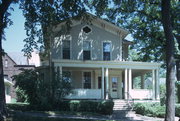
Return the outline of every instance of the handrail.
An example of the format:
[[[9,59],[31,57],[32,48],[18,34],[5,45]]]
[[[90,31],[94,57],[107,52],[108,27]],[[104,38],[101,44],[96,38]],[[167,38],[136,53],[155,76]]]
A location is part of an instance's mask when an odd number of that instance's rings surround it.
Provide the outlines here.
[[[127,96],[127,101],[129,106],[133,109],[134,105],[134,100],[130,94],[129,92],[125,92],[125,93]]]

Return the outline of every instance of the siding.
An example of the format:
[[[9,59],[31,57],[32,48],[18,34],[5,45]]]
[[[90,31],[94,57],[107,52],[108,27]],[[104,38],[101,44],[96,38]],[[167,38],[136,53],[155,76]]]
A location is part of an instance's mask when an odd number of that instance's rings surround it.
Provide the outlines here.
[[[102,28],[97,27],[93,25],[88,25],[91,29],[92,27],[92,32],[88,34],[85,34],[80,30],[87,24],[83,23],[82,23],[71,28],[70,33],[69,35],[62,35],[58,37],[54,40],[54,43],[52,51],[52,55],[53,59],[62,59],[62,40],[70,40],[71,42],[71,59],[74,60],[82,60],[83,58],[83,51],[82,49],[83,41],[91,41],[92,43],[91,52],[92,56],[92,60],[102,60],[102,45],[103,41],[111,41],[112,45],[112,59],[110,60],[121,60],[122,57],[121,56],[120,47],[122,40],[120,37],[109,32]]]

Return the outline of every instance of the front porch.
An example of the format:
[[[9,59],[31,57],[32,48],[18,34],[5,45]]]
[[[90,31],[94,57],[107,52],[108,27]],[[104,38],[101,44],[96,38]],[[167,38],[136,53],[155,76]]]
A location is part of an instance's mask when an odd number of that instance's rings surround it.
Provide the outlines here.
[[[158,73],[160,65],[161,64],[155,63],[138,62],[118,61],[87,61],[67,60],[53,60],[55,68],[56,67],[58,67],[59,71],[61,74],[65,71],[71,72],[72,83],[74,87],[74,93],[66,97],[66,98],[71,99],[107,99],[111,98],[116,99],[126,99],[149,100],[159,100],[159,80]]]

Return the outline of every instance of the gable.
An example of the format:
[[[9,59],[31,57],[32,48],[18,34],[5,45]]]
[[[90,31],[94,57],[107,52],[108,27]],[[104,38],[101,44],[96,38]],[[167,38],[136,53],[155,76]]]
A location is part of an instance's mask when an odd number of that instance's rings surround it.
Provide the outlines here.
[[[128,31],[117,26],[109,22],[107,22],[107,21],[97,17],[91,14],[87,13],[87,14],[89,17],[89,19],[86,18],[86,19],[82,17],[80,20],[72,19],[71,20],[72,22],[71,27],[73,27],[79,25],[83,23],[87,23],[87,24],[91,25],[91,24],[101,29],[106,30],[106,31],[118,36],[121,36],[122,39],[126,37],[129,33]],[[59,32],[64,26],[65,24],[66,26],[66,21],[63,22],[54,27],[53,30],[55,32]]]

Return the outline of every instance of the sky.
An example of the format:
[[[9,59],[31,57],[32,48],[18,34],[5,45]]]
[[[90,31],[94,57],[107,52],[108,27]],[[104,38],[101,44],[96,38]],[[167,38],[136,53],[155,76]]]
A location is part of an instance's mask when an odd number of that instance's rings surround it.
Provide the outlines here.
[[[14,10],[15,11],[10,11],[11,13],[10,19],[13,21],[13,25],[12,25],[5,29],[5,36],[6,40],[3,40],[3,48],[5,52],[21,52],[21,50],[22,50],[25,43],[23,41],[26,37],[26,33],[24,29],[24,25],[25,19],[22,14],[22,9],[21,11],[18,7],[18,5],[12,5],[12,6]]]
[[[23,48],[25,43],[22,41],[27,37],[26,35],[26,31],[24,29],[24,25],[25,19],[23,15],[22,14],[22,10],[20,10],[18,5],[16,4],[12,5],[12,6],[14,10],[15,11],[10,11],[11,13],[10,19],[13,21],[13,25],[12,25],[5,29],[5,34],[6,40],[3,40],[3,47],[4,51],[8,53],[9,52],[21,52],[21,51]],[[130,35],[125,39],[132,40],[132,38]]]

